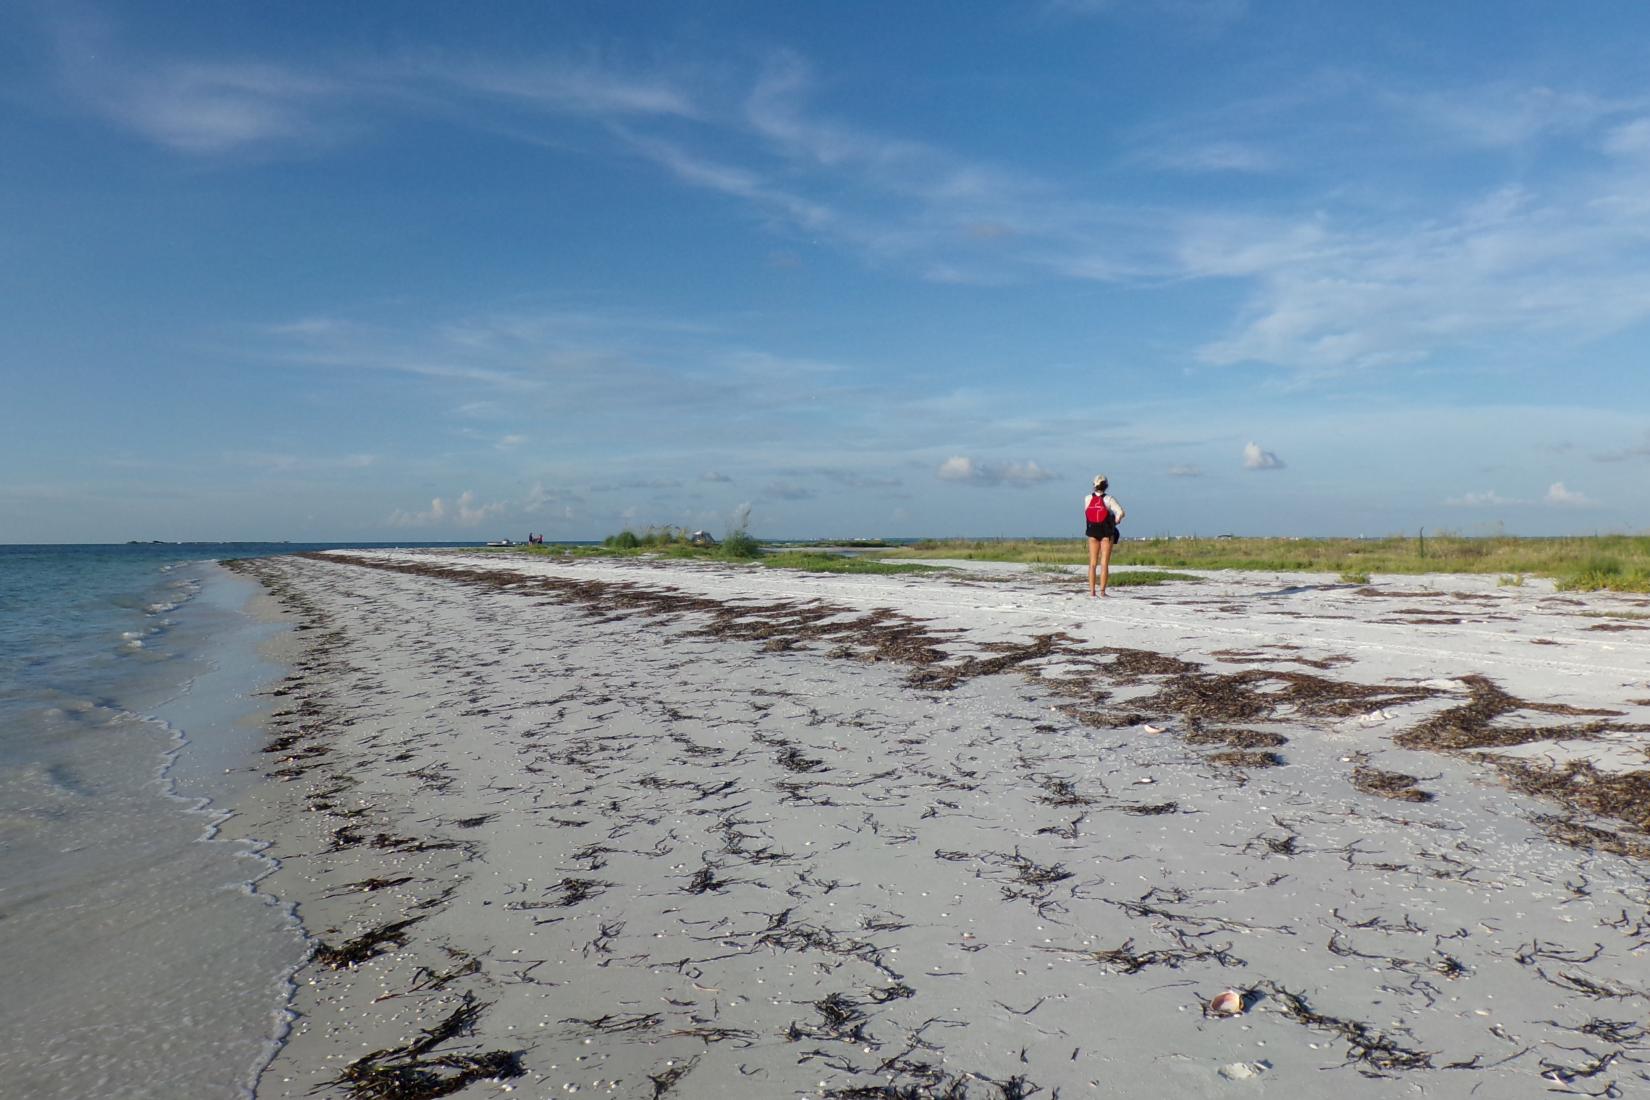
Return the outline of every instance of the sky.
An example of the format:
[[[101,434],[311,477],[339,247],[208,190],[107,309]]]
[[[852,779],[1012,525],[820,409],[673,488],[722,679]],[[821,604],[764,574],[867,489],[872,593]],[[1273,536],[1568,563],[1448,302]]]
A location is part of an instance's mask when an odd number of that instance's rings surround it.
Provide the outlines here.
[[[0,542],[250,539],[332,540],[585,539],[666,523],[723,533],[745,508],[759,537],[1080,535],[1082,494],[1101,472],[1128,513],[1124,535],[1646,532],[1650,520],[1650,5],[1464,1],[1368,3],[1295,0],[1041,0],[967,5],[933,2],[133,3],[21,2],[0,6]]]

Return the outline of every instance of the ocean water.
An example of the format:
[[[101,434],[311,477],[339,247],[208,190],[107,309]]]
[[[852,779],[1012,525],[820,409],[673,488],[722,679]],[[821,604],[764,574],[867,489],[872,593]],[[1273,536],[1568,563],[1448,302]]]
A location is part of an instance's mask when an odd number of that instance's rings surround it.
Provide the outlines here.
[[[6,996],[0,996],[0,1095],[46,1099],[90,1097],[247,1097],[284,1033],[289,979],[309,946],[289,907],[257,889],[271,865],[254,844],[219,838],[223,809],[261,777],[257,691],[283,672],[260,657],[257,648],[278,629],[244,613],[255,586],[216,565],[218,560],[324,547],[280,544],[125,545],[121,546],[0,546],[0,935],[4,942]]]

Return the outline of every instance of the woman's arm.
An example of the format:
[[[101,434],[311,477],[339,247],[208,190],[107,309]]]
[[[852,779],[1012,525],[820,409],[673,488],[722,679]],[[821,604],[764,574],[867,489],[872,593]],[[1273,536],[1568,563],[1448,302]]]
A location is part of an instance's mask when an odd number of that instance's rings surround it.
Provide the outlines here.
[[[1125,512],[1122,506],[1117,502],[1115,498],[1108,495],[1104,498],[1106,502],[1108,509],[1114,521],[1121,522],[1125,517]]]

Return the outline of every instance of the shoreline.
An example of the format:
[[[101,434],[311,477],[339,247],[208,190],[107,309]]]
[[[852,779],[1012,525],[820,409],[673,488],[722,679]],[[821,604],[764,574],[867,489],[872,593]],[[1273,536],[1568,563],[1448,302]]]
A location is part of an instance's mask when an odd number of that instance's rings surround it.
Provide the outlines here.
[[[8,1083],[28,1095],[46,1098],[112,1093],[135,1097],[193,1095],[252,1097],[259,1069],[273,1056],[282,1036],[283,984],[301,960],[288,907],[259,889],[272,867],[257,841],[237,837],[231,824],[238,796],[262,782],[250,764],[263,735],[252,694],[257,682],[278,672],[254,653],[261,633],[241,612],[256,587],[204,561],[96,578],[98,597],[143,616],[141,624],[119,631],[124,656],[112,665],[90,645],[66,652],[80,679],[65,678],[66,690],[22,682],[20,721],[8,728],[23,763],[9,770],[4,825],[7,866],[4,915],[15,960],[10,972],[24,996],[9,1003],[0,1055]],[[107,614],[110,633],[124,624]]]
[[[1601,786],[1643,744],[1650,684],[1609,681],[1610,661],[1549,659],[1546,650],[1592,642],[1579,627],[1559,640],[1549,594],[1389,589],[1368,621],[1342,627],[1344,593],[1265,595],[1279,621],[1255,624],[1260,586],[1134,590],[1101,606],[1068,599],[1043,578],[817,578],[642,563],[530,564],[450,552],[276,558],[244,568],[285,593],[309,644],[279,693],[290,705],[272,717],[274,787],[260,796],[282,866],[271,882],[321,945],[297,978],[297,1025],[258,1088],[261,1097],[394,1084],[491,1080],[558,1092],[576,1086],[617,1095],[938,1095],[1114,1094],[1170,1077],[1192,1095],[1220,1095],[1254,1077],[1301,1089],[1329,1069],[1346,1095],[1379,1095],[1381,1077],[1423,1075],[1430,1093],[1643,1079],[1611,1058],[1594,1071],[1563,1052],[1591,1006],[1650,998],[1650,974],[1624,929],[1585,958],[1608,929],[1571,927],[1578,910],[1605,922],[1647,896],[1635,828],[1511,792],[1470,751],[1526,752],[1585,726]],[[1228,985],[1245,993],[1241,1019],[1204,1018],[1200,1006]],[[1501,941],[1511,928],[1553,954],[1524,962]],[[1500,676],[1432,667],[1450,647]],[[1423,943],[1470,917],[1496,929]],[[1447,753],[1393,744],[1420,730]],[[1614,1050],[1640,1051],[1646,1037],[1615,1032]],[[1494,1029],[1541,1035],[1518,1051]],[[1538,628],[1505,643],[1505,620]],[[1290,616],[1311,627],[1278,644]],[[1229,646],[1244,630],[1272,641]]]

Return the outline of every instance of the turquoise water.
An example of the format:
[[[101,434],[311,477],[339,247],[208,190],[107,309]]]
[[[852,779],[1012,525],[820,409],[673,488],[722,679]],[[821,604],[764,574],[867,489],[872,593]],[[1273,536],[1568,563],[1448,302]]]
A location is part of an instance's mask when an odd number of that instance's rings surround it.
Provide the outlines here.
[[[287,544],[127,545],[123,546],[0,546],[0,931],[5,935],[8,995],[0,1000],[0,1093],[50,1100],[60,1097],[247,1097],[284,1031],[288,980],[308,945],[288,908],[256,888],[271,866],[254,844],[218,839],[222,808],[260,779],[255,690],[282,674],[257,654],[276,628],[243,614],[254,586],[215,565],[216,560],[322,548]]]

